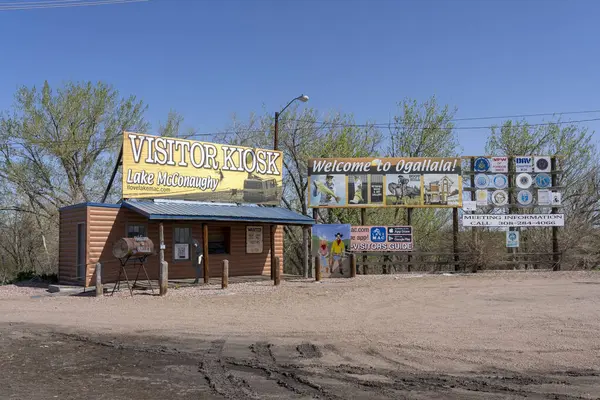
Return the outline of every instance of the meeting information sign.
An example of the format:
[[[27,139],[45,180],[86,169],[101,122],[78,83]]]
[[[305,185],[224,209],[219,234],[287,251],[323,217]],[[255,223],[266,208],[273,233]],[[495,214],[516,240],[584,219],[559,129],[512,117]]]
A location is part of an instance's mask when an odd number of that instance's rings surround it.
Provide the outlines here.
[[[124,132],[123,143],[123,179],[122,184],[123,198],[167,198],[187,200],[279,205],[282,194],[282,153],[278,151],[196,141],[178,138],[154,136],[136,133]]]
[[[456,208],[462,206],[461,157],[444,158],[328,158],[310,159],[308,163],[309,208],[360,207],[406,207]]]

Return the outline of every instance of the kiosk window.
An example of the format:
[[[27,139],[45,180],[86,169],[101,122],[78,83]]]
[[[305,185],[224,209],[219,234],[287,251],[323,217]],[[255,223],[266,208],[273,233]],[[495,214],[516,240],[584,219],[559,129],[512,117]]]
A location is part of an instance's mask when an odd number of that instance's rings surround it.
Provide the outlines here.
[[[230,227],[208,227],[208,246],[209,254],[230,254]]]
[[[131,238],[141,236],[146,237],[147,235],[146,230],[146,226],[145,225],[137,224],[132,224],[127,226],[127,237]]]
[[[187,227],[174,227],[174,260],[177,261],[186,260],[190,260],[190,254],[191,232],[191,228]]]

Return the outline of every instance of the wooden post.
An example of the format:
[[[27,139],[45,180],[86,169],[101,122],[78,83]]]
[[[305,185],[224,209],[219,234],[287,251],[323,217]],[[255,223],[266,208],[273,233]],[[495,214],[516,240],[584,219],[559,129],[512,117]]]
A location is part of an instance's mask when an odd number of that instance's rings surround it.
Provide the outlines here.
[[[509,169],[508,189],[509,191],[509,214],[513,214],[515,209],[514,208],[514,200],[516,200],[516,195],[513,190],[515,185],[514,181],[516,178],[516,173],[515,175],[516,168],[513,168],[513,157],[508,157]],[[508,248],[507,252],[511,254],[511,261],[513,269],[517,269],[517,263],[516,265],[517,255],[516,257],[517,248]],[[519,228],[509,227],[509,231],[514,231]],[[512,177],[510,176],[512,173]],[[520,270],[520,264],[519,267]]]
[[[164,227],[162,221],[159,224],[159,258],[160,262],[159,277],[159,284],[160,289],[159,291],[161,297],[167,294],[168,282],[168,264],[165,260],[164,253],[165,246],[164,237]]]
[[[303,274],[304,278],[308,278],[309,274],[310,254],[309,245],[310,237],[309,226],[302,226],[303,232]]]
[[[350,276],[351,278],[355,278],[356,276],[356,271],[357,267],[356,262],[356,256],[353,252],[350,256],[351,266],[350,272]]]
[[[318,223],[318,219],[319,215],[318,210],[317,208],[313,208],[313,218],[315,222],[315,224]],[[311,257],[311,266],[309,273],[309,277],[312,277],[313,273],[313,258]],[[312,251],[312,241],[309,242],[310,248]],[[315,269],[316,271],[316,265],[314,265]],[[311,231],[312,233],[312,229],[311,227]]]
[[[228,260],[223,260],[222,263],[222,289],[226,289],[228,286],[228,278],[229,268],[229,264]]]
[[[279,286],[280,284],[280,273],[281,275],[280,266],[280,261],[279,257],[275,257],[275,261],[274,266],[275,266],[274,275],[274,284],[275,286]]]
[[[270,247],[271,263],[270,261],[271,269],[271,279],[274,280],[275,278],[275,259],[276,255],[275,242],[275,237],[276,225],[271,225],[270,228]]]
[[[459,225],[458,218],[458,208],[454,207],[452,210],[453,228],[453,242],[454,264],[454,270],[455,272],[459,270],[459,264],[458,243],[458,239]]]
[[[100,262],[96,263],[96,271],[95,269],[96,275],[96,297],[99,297],[103,295],[102,273],[102,265]]]
[[[406,222],[408,226],[412,226],[412,213],[413,209],[411,208],[407,208],[406,211],[407,211],[406,218]],[[408,253],[407,260],[408,261],[407,268],[407,272],[411,272],[411,266],[412,256],[409,254]],[[414,239],[414,230],[413,232],[413,241]]]
[[[470,161],[470,188],[471,190],[470,195],[471,201],[476,201],[475,182],[475,158],[471,156]],[[478,232],[476,227],[471,227],[472,244],[472,248],[470,250],[472,258],[475,253],[477,256],[477,260],[479,260],[478,245]],[[476,263],[473,263],[472,272],[477,272],[478,266]],[[470,213],[474,214],[477,212],[472,210]],[[511,178],[509,174],[509,183]],[[510,192],[509,194],[509,200],[510,198]]]
[[[321,271],[320,258],[321,257],[317,256],[315,258],[315,281],[317,281],[317,282],[321,280]]]
[[[366,208],[361,208],[360,211],[360,222],[363,226],[367,224]],[[362,256],[363,264],[363,273],[364,275],[368,274],[367,258],[366,253],[367,252],[363,252],[363,258]]]
[[[202,236],[203,254],[203,279],[205,284],[209,283],[210,276],[209,269],[209,257],[208,234],[208,224],[204,223],[202,226],[203,232]]]
[[[558,227],[553,225],[552,230],[552,240],[553,262],[553,271],[561,271],[560,258],[560,251],[558,235]],[[558,168],[557,161],[556,157],[552,157],[551,160],[552,186],[554,191],[558,185],[559,186],[558,172]],[[552,207],[552,214],[557,214],[560,210],[556,207]]]

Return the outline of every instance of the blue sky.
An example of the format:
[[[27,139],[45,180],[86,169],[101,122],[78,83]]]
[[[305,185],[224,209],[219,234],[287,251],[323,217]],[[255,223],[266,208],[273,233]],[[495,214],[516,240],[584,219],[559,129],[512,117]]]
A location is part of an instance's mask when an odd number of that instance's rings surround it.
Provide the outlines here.
[[[303,92],[312,98],[307,105],[325,113],[332,109],[354,114],[357,121],[387,122],[396,110],[396,102],[406,97],[424,100],[435,94],[440,102],[458,107],[457,117],[470,117],[600,109],[600,84],[598,39],[600,35],[600,2],[579,0],[431,1],[254,0],[234,1],[152,0],[146,3],[18,11],[0,11],[0,74],[0,111],[9,108],[17,85],[41,85],[46,78],[54,86],[68,80],[101,80],[111,83],[123,94],[134,94],[149,104],[148,118],[155,128],[172,108],[185,115],[187,125],[205,133],[226,129],[234,112],[244,119],[251,111],[276,110]],[[458,130],[464,154],[482,153],[487,130]],[[499,120],[464,121],[458,125],[489,125]],[[600,113],[563,117],[567,119],[599,118]],[[599,122],[589,122],[586,126],[600,131]],[[528,118],[532,122],[540,122],[541,118]]]

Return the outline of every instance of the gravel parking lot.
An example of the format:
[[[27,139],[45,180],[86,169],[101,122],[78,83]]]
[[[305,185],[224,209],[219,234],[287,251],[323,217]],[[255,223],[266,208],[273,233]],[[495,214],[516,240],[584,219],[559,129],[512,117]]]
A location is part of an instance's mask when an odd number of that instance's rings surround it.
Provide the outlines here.
[[[600,272],[504,272],[467,275],[423,275],[361,276],[353,280],[333,279],[317,283],[300,279],[284,282],[277,288],[266,282],[231,284],[225,292],[209,285],[171,290],[165,298],[141,293],[132,298],[124,292],[115,297],[49,296],[41,288],[0,287],[0,370],[1,398],[16,399],[46,398],[142,399],[177,398],[211,399],[284,398],[369,399],[429,398],[550,398],[555,399],[600,398]]]

